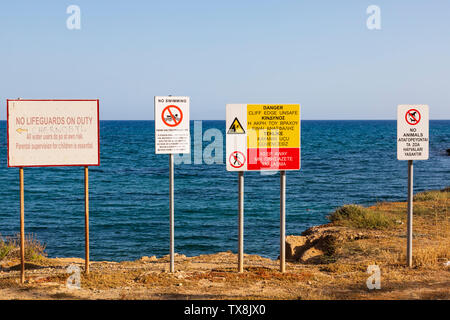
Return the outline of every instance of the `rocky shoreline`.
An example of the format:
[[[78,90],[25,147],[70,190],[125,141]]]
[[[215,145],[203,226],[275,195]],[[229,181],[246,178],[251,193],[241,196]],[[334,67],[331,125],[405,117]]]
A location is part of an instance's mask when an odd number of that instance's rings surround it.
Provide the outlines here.
[[[406,202],[380,203],[368,208],[352,205],[337,209],[330,223],[310,228],[299,235],[291,235],[286,237],[286,273],[279,272],[279,261],[248,254],[244,255],[244,273],[237,272],[237,253],[225,252],[188,257],[176,254],[175,261],[176,272],[169,273],[169,256],[158,258],[154,256],[141,258],[135,261],[112,262],[106,261],[95,261],[91,263],[91,271],[88,275],[83,273],[84,260],[77,258],[43,258],[26,264],[26,284],[19,283],[19,261],[16,257],[0,260],[0,299],[450,299],[450,188],[440,191],[427,192],[415,195],[414,240],[414,268],[405,267],[405,236]],[[372,291],[367,285],[369,267],[375,265],[381,270],[381,289]],[[78,270],[80,288],[75,289],[67,284],[76,274],[72,270]]]

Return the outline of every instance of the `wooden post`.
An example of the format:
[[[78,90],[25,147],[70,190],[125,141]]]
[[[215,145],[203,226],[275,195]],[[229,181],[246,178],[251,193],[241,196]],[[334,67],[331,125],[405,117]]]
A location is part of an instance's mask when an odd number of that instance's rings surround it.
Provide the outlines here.
[[[21,266],[21,283],[23,284],[25,281],[25,240],[24,219],[24,176],[23,167],[20,167],[19,171],[20,181],[20,244]]]
[[[89,183],[88,166],[85,166],[84,170],[85,184],[85,273],[89,275]]]

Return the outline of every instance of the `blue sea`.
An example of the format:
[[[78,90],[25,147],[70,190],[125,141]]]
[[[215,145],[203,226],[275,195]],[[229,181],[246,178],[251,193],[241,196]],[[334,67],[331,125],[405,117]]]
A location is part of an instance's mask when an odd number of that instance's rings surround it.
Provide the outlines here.
[[[144,256],[162,256],[169,253],[169,155],[154,155],[154,121],[101,121],[101,167],[90,167],[90,248],[92,260],[134,260]],[[349,203],[368,205],[382,201],[405,201],[407,189],[407,162],[396,160],[396,121],[302,121],[301,171],[287,171],[286,234],[299,234],[309,227],[327,222],[326,216],[337,207]],[[175,251],[188,256],[230,250],[237,253],[238,212],[237,173],[226,172],[224,151],[221,164],[181,164],[175,166]],[[25,229],[47,245],[49,257],[84,257],[84,172],[82,167],[25,168]],[[276,259],[279,251],[279,175],[262,175],[257,172],[245,173],[245,252]],[[415,162],[414,175],[415,192],[431,189],[440,189],[450,185],[450,158],[445,151],[450,145],[450,121],[430,121],[430,160]],[[7,168],[6,121],[0,123],[0,232],[4,237],[19,233],[19,168]],[[202,121],[202,133],[212,128],[219,129],[225,138],[225,121]],[[191,122],[191,135],[194,140],[194,123]],[[212,141],[203,141],[204,148]]]

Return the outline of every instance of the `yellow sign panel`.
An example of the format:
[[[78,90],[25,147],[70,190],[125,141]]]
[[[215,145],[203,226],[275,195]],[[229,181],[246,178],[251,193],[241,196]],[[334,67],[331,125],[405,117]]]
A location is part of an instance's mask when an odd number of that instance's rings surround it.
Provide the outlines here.
[[[247,148],[300,148],[300,105],[296,104],[270,105],[255,105],[247,104]]]

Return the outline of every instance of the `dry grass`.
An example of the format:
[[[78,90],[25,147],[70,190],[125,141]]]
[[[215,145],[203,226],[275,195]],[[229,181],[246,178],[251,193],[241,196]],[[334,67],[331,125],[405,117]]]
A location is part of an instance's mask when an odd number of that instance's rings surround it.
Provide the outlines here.
[[[351,272],[365,272],[367,268],[367,266],[363,264],[356,264],[336,263],[331,263],[320,268],[320,271],[337,274],[347,274]]]
[[[419,193],[414,196],[414,201],[424,202],[425,201],[437,201],[441,202],[444,201],[448,201],[450,198],[450,187],[449,187],[442,190],[435,190],[427,191]]]
[[[25,234],[25,260],[35,262],[43,261],[47,256],[45,251],[46,245],[42,243],[38,240],[34,234]],[[9,259],[20,259],[20,234],[16,234],[15,236],[2,238],[0,235],[0,261]]]
[[[20,286],[16,280],[17,274],[0,278],[0,295],[4,294],[4,289],[17,288],[17,293],[10,295],[11,299],[23,297],[26,289],[34,295],[40,289],[50,299],[88,298],[93,299],[450,299],[450,267],[445,265],[450,259],[449,189],[445,191],[432,191],[416,195],[414,205],[413,269],[406,267],[406,202],[379,203],[368,208],[357,206],[348,206],[332,214],[332,223],[323,227],[332,229],[340,235],[332,245],[334,250],[329,250],[317,264],[287,263],[287,273],[278,272],[278,262],[253,255],[245,255],[245,273],[236,273],[237,256],[229,252],[193,257],[176,257],[177,273],[167,273],[168,259],[164,258],[153,260],[116,263],[96,262],[91,265],[91,274],[81,276],[82,290],[67,293],[67,289],[50,291],[44,284],[57,283],[64,287],[68,274],[57,268],[63,262],[53,259],[41,264],[55,269],[53,276],[45,270],[37,269],[42,275],[28,286]],[[365,284],[368,277],[367,266],[376,264],[381,270],[381,290],[369,290]],[[348,239],[348,234],[357,236]]]
[[[127,283],[132,283],[138,274],[137,272],[129,271],[121,271],[123,270],[111,273],[109,272],[92,272],[88,275],[84,274],[83,273],[81,281],[83,288],[90,289],[102,289],[100,290],[115,288],[119,288],[127,285]]]
[[[445,263],[450,260],[450,245],[441,243],[433,246],[428,246],[425,248],[420,248],[420,247],[416,249],[413,255],[413,264],[417,267],[425,267],[441,265]],[[402,255],[401,261],[405,261],[406,257]]]
[[[372,223],[372,229],[380,229],[378,237],[360,240],[356,242],[347,242],[342,244],[336,252],[335,258],[342,262],[347,260],[360,261],[366,261],[370,259],[384,265],[404,265],[406,258],[406,212],[407,208],[406,203],[378,203],[377,205],[367,208],[356,206],[346,206],[335,211],[332,216],[337,217],[335,221],[337,225],[344,225],[359,228],[361,218],[373,222],[372,218],[368,219],[364,216],[370,216],[375,212],[382,213],[383,219],[377,219],[378,223]],[[449,218],[450,200],[450,187],[443,190],[428,191],[416,194],[414,198],[413,223],[413,263],[416,268],[443,266],[450,258],[450,223]],[[387,220],[394,223],[380,223]]]
[[[381,229],[388,228],[394,225],[395,219],[391,216],[382,211],[376,210],[372,208],[367,208],[357,205],[352,204],[348,205],[345,205],[337,209],[332,213],[328,216],[329,220],[337,225],[345,226],[349,227],[367,229]]]
[[[285,273],[281,273],[273,269],[258,267],[254,267],[252,268],[246,268],[246,272],[242,273],[237,273],[230,270],[222,270],[224,271],[217,270],[209,272],[199,272],[191,274],[185,279],[190,280],[195,280],[195,281],[204,279],[212,281],[218,280],[230,283],[237,283],[244,284],[248,282],[262,281],[266,280],[283,282],[286,281],[305,281],[311,279],[313,275],[312,273],[307,271],[299,273],[293,273],[289,272]]]
[[[0,279],[0,289],[3,289],[17,286],[18,282],[18,280],[17,279],[7,278],[2,278],[4,279]]]

